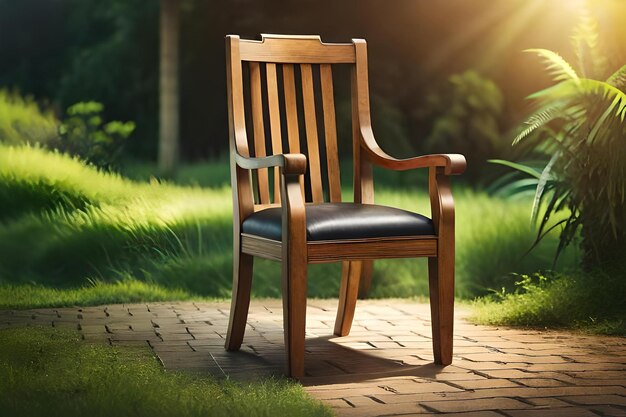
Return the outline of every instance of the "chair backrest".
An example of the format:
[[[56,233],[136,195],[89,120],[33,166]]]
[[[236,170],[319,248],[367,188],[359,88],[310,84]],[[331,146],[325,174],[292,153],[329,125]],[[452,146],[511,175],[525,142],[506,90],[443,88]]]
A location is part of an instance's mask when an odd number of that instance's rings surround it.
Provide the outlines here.
[[[240,39],[235,35],[227,36],[227,66],[231,146],[243,155],[260,157],[284,153],[304,153],[308,159],[307,173],[305,177],[306,201],[316,203],[341,201],[340,169],[339,164],[333,81],[333,64],[347,64],[352,66],[352,89],[355,90],[357,54],[356,42],[362,42],[364,60],[365,42],[359,40],[343,44],[327,44],[322,42],[319,36],[263,35],[261,41]],[[265,169],[261,169],[246,178],[241,178],[243,173],[232,167],[238,177],[233,176],[233,188],[247,181],[251,185],[244,187],[245,192],[251,193],[255,210],[280,201],[278,169],[272,173]],[[353,90],[353,120],[355,116],[355,94]],[[239,202],[248,196],[239,195]]]

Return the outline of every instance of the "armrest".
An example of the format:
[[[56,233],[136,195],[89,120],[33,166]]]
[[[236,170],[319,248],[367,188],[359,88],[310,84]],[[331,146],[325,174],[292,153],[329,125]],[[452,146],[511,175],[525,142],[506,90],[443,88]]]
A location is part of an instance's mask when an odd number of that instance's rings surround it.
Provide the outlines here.
[[[303,175],[306,171],[306,156],[302,154],[281,154],[265,157],[246,157],[235,151],[235,161],[238,166],[245,169],[256,169],[274,167],[282,167],[284,175]]]
[[[401,171],[418,168],[433,167],[443,167],[446,175],[458,175],[463,173],[466,168],[466,161],[464,156],[459,154],[434,154],[405,159],[398,159],[389,155],[381,149],[374,137],[371,127],[367,126],[361,126],[361,144],[372,163],[393,170]]]

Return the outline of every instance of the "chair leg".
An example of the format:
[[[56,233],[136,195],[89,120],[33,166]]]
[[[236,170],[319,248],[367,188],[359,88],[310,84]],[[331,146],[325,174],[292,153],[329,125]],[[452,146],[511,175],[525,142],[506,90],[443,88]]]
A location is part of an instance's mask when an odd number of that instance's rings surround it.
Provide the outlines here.
[[[291,377],[298,378],[304,376],[304,363],[305,341],[307,290],[307,267],[306,258],[288,256],[282,262],[282,289],[285,349],[287,357],[287,365],[286,374]]]
[[[428,258],[429,282],[432,332],[434,359],[436,364],[444,365],[448,365],[452,363],[453,340],[454,300],[454,256],[447,256],[441,253],[438,258]]]
[[[241,252],[240,248],[235,248],[233,264],[233,283],[230,316],[225,345],[225,349],[229,351],[238,351],[242,343],[246,325],[250,301],[250,297],[253,269],[253,256]]]
[[[344,261],[342,264],[342,275],[340,287],[339,302],[335,324],[334,334],[338,336],[345,336],[349,334],[353,320],[358,294],[363,262],[357,261]]]
[[[371,286],[372,275],[373,271],[373,267],[374,261],[372,260],[365,260],[367,261],[362,261],[360,281],[358,299],[366,299]]]

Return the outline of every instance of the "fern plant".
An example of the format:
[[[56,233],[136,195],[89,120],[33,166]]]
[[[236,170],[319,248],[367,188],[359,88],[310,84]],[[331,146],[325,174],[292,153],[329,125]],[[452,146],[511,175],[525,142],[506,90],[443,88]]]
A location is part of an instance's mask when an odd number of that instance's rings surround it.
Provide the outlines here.
[[[626,124],[624,120],[626,116],[626,64],[607,77],[608,61],[601,52],[596,22],[588,12],[583,14],[572,38],[577,60],[576,66],[570,64],[557,53],[546,49],[531,49],[526,51],[539,55],[556,84],[529,96],[535,103],[535,111],[526,121],[513,143],[526,142],[534,152],[544,156],[544,166],[540,171],[523,164],[499,160],[491,161],[514,168],[534,178],[535,195],[531,218],[533,222],[539,221],[537,243],[550,230],[561,227],[560,243],[555,257],[580,234],[584,254],[583,267],[590,268],[618,260],[626,254]],[[569,209],[569,216],[548,227],[549,222],[556,213]],[[509,185],[514,188],[520,185],[518,180]]]

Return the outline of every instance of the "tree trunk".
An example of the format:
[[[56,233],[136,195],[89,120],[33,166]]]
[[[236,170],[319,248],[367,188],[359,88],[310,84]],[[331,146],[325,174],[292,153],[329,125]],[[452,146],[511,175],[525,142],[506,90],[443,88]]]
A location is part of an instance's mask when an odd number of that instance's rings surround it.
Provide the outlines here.
[[[161,0],[160,25],[160,89],[159,148],[158,163],[161,173],[172,173],[175,169],[178,157],[179,135],[179,92],[178,61],[180,0]]]

